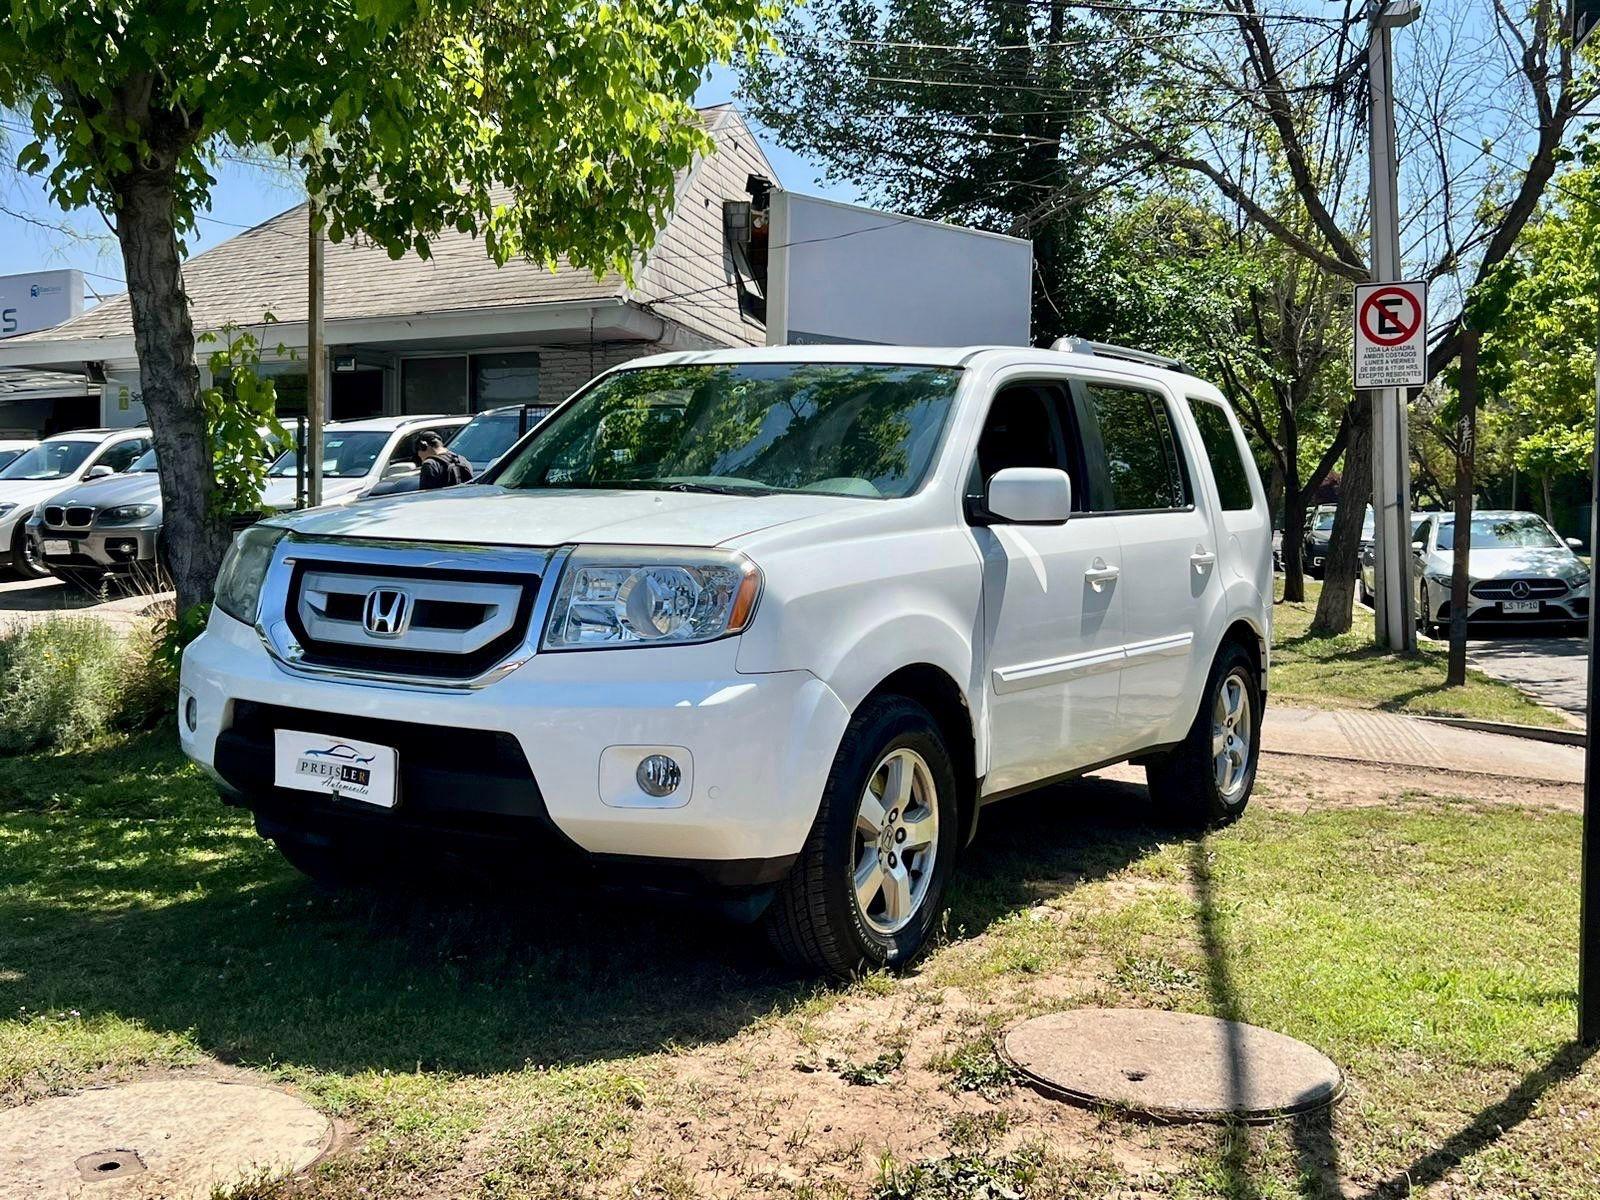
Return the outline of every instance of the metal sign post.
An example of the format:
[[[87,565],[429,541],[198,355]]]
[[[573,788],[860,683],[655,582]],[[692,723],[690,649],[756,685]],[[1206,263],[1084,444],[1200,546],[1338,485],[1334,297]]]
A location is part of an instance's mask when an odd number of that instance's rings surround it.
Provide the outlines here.
[[[1416,632],[1413,619],[1410,572],[1410,473],[1405,382],[1389,380],[1367,384],[1372,398],[1372,431],[1375,582],[1375,635],[1378,643],[1400,653],[1416,650]],[[1372,0],[1368,9],[1370,32],[1368,58],[1372,233],[1371,240],[1372,278],[1377,285],[1390,285],[1399,279],[1401,270],[1398,207],[1397,153],[1394,122],[1392,30],[1409,25],[1421,15],[1418,0]],[[1371,316],[1370,326],[1382,329],[1387,321],[1407,319],[1386,309],[1388,304],[1401,302],[1379,290],[1376,300],[1369,296],[1370,313],[1363,313],[1361,297],[1357,302],[1357,390],[1363,387],[1359,370],[1365,316]],[[1418,328],[1410,334],[1426,339],[1425,313]]]

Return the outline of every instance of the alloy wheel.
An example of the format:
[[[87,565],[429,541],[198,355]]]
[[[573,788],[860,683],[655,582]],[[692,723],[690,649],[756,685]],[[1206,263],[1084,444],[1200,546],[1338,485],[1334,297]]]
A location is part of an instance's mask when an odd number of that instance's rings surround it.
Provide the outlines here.
[[[879,934],[892,935],[906,927],[919,912],[933,878],[939,835],[937,788],[927,762],[914,749],[898,748],[886,754],[870,774],[859,803],[855,826],[852,887],[858,911],[866,924]]]
[[[1216,785],[1222,800],[1230,802],[1243,793],[1249,779],[1252,716],[1249,700],[1249,681],[1242,670],[1236,669],[1228,674],[1219,686],[1213,709],[1212,740]]]

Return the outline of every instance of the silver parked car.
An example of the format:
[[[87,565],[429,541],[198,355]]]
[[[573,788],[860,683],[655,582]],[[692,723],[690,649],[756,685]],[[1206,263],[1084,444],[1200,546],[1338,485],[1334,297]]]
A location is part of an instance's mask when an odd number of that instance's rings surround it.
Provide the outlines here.
[[[1534,513],[1500,510],[1474,512],[1471,521],[1469,563],[1469,620],[1549,625],[1578,623],[1588,619],[1591,570],[1574,552],[1581,542],[1560,538],[1543,518]],[[1424,632],[1433,633],[1449,621],[1452,563],[1456,534],[1454,516],[1445,514],[1426,517],[1418,527],[1413,544],[1414,575],[1419,591],[1418,613]]]
[[[157,554],[157,541],[162,521],[161,496],[156,454],[153,446],[123,471],[103,478],[87,479],[55,495],[37,507],[26,528],[40,559],[54,574],[70,581],[90,582],[105,574],[130,572],[141,566],[153,569]]]

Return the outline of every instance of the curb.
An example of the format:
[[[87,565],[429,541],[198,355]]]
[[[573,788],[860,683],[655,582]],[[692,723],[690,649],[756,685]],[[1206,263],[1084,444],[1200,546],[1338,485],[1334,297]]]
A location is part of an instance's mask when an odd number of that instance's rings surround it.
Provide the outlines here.
[[[1444,726],[1473,731],[1491,733],[1547,743],[1581,747],[1587,744],[1586,730],[1538,727],[1514,723],[1468,718],[1456,718],[1419,715],[1416,719]]]

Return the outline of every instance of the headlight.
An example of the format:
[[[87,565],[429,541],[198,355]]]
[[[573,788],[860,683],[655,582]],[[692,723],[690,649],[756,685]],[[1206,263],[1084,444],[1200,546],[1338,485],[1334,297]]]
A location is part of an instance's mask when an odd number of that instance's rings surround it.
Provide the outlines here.
[[[565,563],[543,641],[544,649],[568,649],[705,642],[744,630],[752,616],[761,587],[760,571],[742,555],[712,550],[650,551],[599,548],[574,552]]]
[[[141,520],[153,514],[157,510],[153,504],[134,504],[114,507],[103,510],[98,514],[97,523],[103,525],[122,525]]]
[[[1453,583],[1453,577],[1448,574],[1440,574],[1430,573],[1426,575],[1426,579],[1432,584],[1439,587],[1450,588]]]
[[[14,503],[0,503],[0,519],[3,519],[16,509],[17,505]]]
[[[254,624],[257,617],[261,589],[276,546],[288,531],[283,528],[254,524],[237,538],[225,559],[218,576],[214,597],[217,608],[245,624]]]

